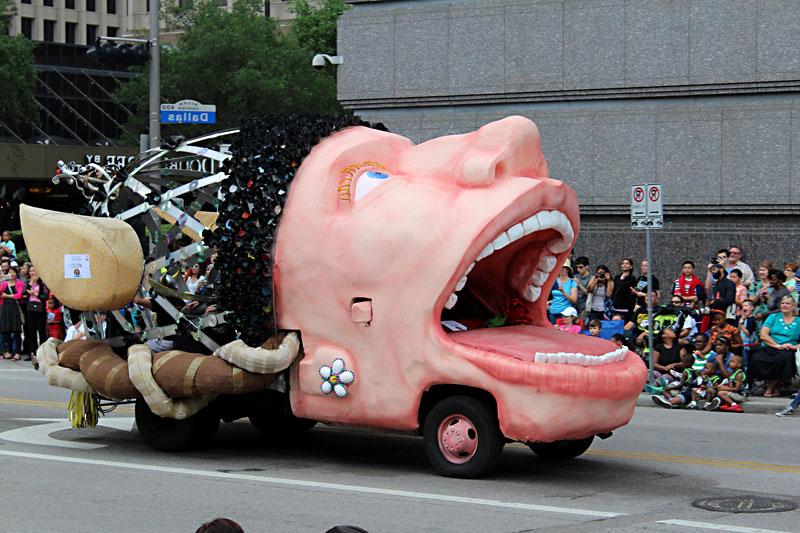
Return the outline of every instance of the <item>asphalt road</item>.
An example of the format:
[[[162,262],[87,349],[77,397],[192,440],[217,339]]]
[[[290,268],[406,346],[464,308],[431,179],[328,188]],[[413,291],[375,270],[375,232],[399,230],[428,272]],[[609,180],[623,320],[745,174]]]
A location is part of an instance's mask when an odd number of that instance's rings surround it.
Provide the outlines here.
[[[748,495],[776,497],[800,504],[800,460],[796,445],[800,419],[783,419],[764,415],[694,412],[639,408],[631,424],[617,431],[611,439],[596,442],[587,454],[570,462],[549,462],[538,459],[527,447],[517,444],[507,445],[494,475],[481,480],[457,480],[438,477],[427,463],[420,438],[321,426],[296,443],[263,436],[245,422],[224,424],[208,449],[180,454],[165,454],[149,450],[133,429],[132,408],[122,408],[102,421],[104,425],[93,430],[67,430],[65,405],[69,392],[46,386],[40,374],[23,365],[0,361],[0,529],[7,532],[160,531],[194,531],[199,524],[218,515],[233,518],[248,531],[322,532],[336,524],[355,524],[371,532],[420,531],[500,532],[525,531],[797,531],[800,511],[763,514],[737,514],[706,511],[691,506],[699,498]]]

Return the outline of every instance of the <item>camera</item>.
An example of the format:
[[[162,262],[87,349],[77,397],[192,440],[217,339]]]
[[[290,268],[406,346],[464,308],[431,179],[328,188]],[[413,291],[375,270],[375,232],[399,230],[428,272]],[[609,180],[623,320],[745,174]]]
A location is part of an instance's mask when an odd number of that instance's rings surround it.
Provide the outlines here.
[[[713,264],[720,264],[722,261],[719,257],[715,255],[714,257],[713,255],[710,262]]]

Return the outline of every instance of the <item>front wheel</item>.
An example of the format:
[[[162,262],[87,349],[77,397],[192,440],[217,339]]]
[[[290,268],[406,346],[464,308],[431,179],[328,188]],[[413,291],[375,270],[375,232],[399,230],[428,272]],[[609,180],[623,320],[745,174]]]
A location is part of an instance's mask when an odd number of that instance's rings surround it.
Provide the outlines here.
[[[491,471],[499,459],[503,446],[502,434],[499,429],[495,410],[485,402],[468,396],[455,396],[445,399],[436,404],[425,419],[423,434],[426,454],[430,462],[439,473],[448,477],[469,478],[479,477]]]
[[[540,442],[532,442],[528,444],[532,451],[540,457],[544,459],[554,459],[559,460],[576,458],[586,452],[593,443],[594,435],[583,439],[558,441],[546,443]]]
[[[220,419],[208,406],[192,416],[182,420],[161,417],[153,413],[143,399],[137,399],[135,407],[135,417],[138,430],[143,440],[152,448],[160,451],[173,452],[182,451],[200,446],[211,440],[219,428]]]

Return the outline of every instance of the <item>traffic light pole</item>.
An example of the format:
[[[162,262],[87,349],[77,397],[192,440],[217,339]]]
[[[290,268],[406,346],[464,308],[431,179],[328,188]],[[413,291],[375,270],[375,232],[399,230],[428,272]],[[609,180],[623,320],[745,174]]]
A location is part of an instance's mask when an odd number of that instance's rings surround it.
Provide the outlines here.
[[[150,46],[149,79],[149,146],[151,149],[159,147],[161,142],[160,123],[160,16],[160,0],[150,0],[149,37]]]

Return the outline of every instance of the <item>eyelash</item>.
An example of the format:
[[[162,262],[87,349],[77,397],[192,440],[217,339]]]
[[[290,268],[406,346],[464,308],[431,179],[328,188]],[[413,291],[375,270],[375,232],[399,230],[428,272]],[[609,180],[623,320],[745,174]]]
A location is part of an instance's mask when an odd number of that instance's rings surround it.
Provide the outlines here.
[[[356,175],[358,175],[361,170],[367,167],[382,170],[387,170],[386,166],[380,163],[373,161],[365,161],[360,164],[349,165],[340,171],[341,176],[337,190],[338,198],[340,203],[345,202],[350,204],[352,197],[352,182]]]

